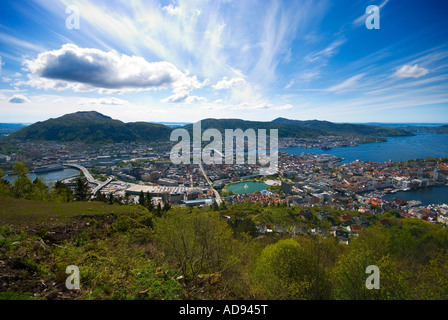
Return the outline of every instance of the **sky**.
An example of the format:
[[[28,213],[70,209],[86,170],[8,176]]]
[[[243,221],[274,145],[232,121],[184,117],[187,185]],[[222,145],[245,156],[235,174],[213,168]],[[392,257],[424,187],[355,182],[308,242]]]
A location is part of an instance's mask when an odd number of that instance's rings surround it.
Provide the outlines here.
[[[58,117],[68,113],[93,110],[123,121],[174,122],[192,122],[208,118],[235,118],[259,121],[270,121],[280,117],[301,120],[317,119],[338,122],[409,122],[448,123],[448,1],[432,0],[273,0],[217,0],[161,1],[139,0],[122,1],[100,0],[32,0],[14,1],[2,0],[0,14],[0,122],[29,123]],[[377,12],[365,10],[372,5],[378,8]]]

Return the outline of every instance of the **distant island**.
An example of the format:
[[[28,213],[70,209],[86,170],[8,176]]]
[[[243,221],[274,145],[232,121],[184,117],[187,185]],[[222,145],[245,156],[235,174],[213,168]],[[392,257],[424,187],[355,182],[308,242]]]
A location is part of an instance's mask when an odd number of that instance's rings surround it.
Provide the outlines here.
[[[448,134],[448,125],[441,125],[443,126],[433,127],[423,127],[425,126],[419,127],[405,127],[402,129],[414,132],[424,132],[429,133],[444,134]]]
[[[0,136],[3,135],[8,135],[23,128],[27,126],[26,124],[14,123],[0,123]]]

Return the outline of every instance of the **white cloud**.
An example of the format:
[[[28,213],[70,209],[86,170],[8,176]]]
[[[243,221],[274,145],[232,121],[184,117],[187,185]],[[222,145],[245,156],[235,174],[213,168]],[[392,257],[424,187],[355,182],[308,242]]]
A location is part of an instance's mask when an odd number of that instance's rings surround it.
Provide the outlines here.
[[[215,89],[219,90],[226,89],[237,86],[245,84],[246,82],[247,81],[242,78],[233,78],[229,80],[227,80],[227,77],[225,77],[215,85],[211,86]]]
[[[404,65],[397,70],[393,75],[394,76],[401,79],[406,78],[418,78],[427,75],[429,72],[429,70],[425,68],[421,67],[419,67],[417,63],[413,66],[409,65]]]
[[[295,82],[294,79],[292,80],[286,85],[284,89],[288,89],[292,87],[293,86]]]
[[[183,92],[177,93],[162,100],[161,102],[166,103],[183,103],[192,104],[203,103],[207,102],[207,99],[203,97],[193,96],[189,96],[188,92]]]
[[[61,49],[42,53],[34,60],[26,60],[25,64],[30,71],[28,85],[39,88],[60,90],[91,91],[95,90],[116,91],[135,91],[168,88],[187,90],[200,87],[202,84],[194,77],[190,77],[176,68],[173,64],[164,61],[158,62],[148,62],[143,57],[122,55],[115,51],[105,52],[97,49],[81,48],[72,44],[64,44]]]
[[[175,7],[171,4],[167,6],[165,6],[161,9],[165,11],[170,15],[182,15],[182,11],[180,7]]]
[[[124,105],[128,103],[128,101],[124,100],[113,97],[111,98],[100,98],[84,99],[78,104],[81,106],[91,106],[106,105],[113,106]]]
[[[261,110],[269,110],[276,111],[289,110],[294,108],[291,104],[287,104],[279,106],[274,104],[268,103],[242,103],[242,104],[231,106],[225,106],[225,108],[229,108],[233,110],[250,110],[254,111]]]
[[[359,80],[364,77],[365,74],[358,74],[346,80],[339,84],[326,89],[326,91],[333,92],[341,92],[353,90],[357,85]]]
[[[30,100],[28,98],[23,95],[14,95],[7,101],[10,103],[15,103],[19,104],[24,103],[30,103]]]

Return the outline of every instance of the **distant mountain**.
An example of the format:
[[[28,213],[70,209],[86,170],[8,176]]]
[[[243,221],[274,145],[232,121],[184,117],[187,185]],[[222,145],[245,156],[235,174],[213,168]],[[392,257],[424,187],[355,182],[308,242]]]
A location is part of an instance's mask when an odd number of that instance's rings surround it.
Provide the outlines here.
[[[117,120],[94,111],[89,112],[79,112],[65,115],[61,117],[36,123],[12,133],[8,138],[29,141],[39,141],[43,140],[50,141],[59,141],[63,142],[76,141],[87,143],[108,143],[117,142],[144,141],[168,140],[172,129],[163,125],[143,122],[127,123]]]
[[[10,134],[6,139],[15,139],[27,141],[58,141],[63,142],[78,141],[86,143],[111,143],[137,141],[168,141],[173,128],[160,124],[141,122],[125,123],[94,111],[88,112],[77,112],[30,125]],[[213,128],[217,129],[224,135],[226,129],[266,129],[269,136],[269,129],[278,129],[279,137],[312,138],[328,135],[340,135],[382,137],[389,136],[404,136],[413,135],[411,132],[396,128],[356,124],[338,124],[326,121],[319,121],[315,120],[307,121],[291,120],[283,118],[278,118],[271,122],[255,121],[249,121],[238,119],[206,119],[201,121],[202,130]],[[192,132],[193,124],[187,124],[184,128]]]
[[[225,129],[239,129],[246,130],[251,128],[256,130],[261,129],[265,129],[267,130],[266,134],[269,135],[269,129],[278,129],[279,137],[311,138],[326,134],[313,128],[301,127],[288,124],[272,122],[249,121],[238,119],[205,119],[201,121],[201,129],[204,130],[211,128],[217,129],[223,134],[225,133]],[[189,131],[192,132],[193,124],[183,127]]]
[[[405,127],[404,129],[414,132],[424,132],[431,133],[444,134],[448,134],[448,125],[443,125],[441,126],[433,126],[429,127],[421,126],[415,126]]]
[[[26,124],[10,123],[0,123],[0,135],[7,135],[12,133],[18,130],[27,126]]]
[[[305,121],[285,119],[286,118],[278,118],[272,121],[275,123],[289,125],[303,128],[307,128],[319,131],[325,133],[325,135],[340,135],[363,136],[376,136],[380,137],[393,136],[412,136],[413,133],[402,128],[392,128],[379,126],[358,124],[334,123],[326,121],[312,120]]]

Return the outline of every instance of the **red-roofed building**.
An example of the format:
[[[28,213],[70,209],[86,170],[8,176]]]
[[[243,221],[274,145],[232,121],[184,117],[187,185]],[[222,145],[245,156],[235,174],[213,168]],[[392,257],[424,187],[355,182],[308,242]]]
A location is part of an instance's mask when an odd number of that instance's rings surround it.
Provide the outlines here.
[[[352,221],[352,216],[349,214],[344,214],[346,215],[341,215],[340,217],[340,221],[343,222],[348,222]]]
[[[355,232],[361,231],[363,228],[359,225],[352,225],[348,228],[350,228],[350,231]]]

